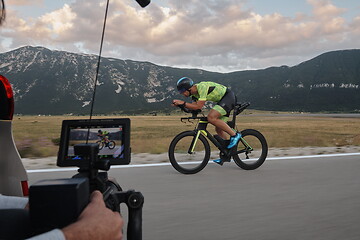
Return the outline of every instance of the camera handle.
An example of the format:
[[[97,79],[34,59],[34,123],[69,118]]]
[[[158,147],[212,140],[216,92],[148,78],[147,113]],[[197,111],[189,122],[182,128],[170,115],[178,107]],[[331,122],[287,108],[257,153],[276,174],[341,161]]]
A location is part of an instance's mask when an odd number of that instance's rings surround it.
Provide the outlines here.
[[[96,190],[100,190],[103,194],[105,203],[108,208],[114,211],[120,212],[120,204],[124,202],[127,206],[129,215],[128,215],[127,238],[129,240],[142,240],[142,210],[144,201],[144,197],[141,192],[137,192],[134,190],[123,191],[119,185],[115,180],[109,180],[107,176],[107,172],[99,172],[95,181],[95,185],[90,183],[90,187],[91,191]],[[84,177],[83,173],[79,173],[72,178]],[[107,189],[105,191],[101,191],[103,187]],[[106,186],[103,185],[104,181]]]
[[[99,190],[103,195],[106,206],[112,210],[120,213],[120,204],[123,203],[127,204],[129,216],[128,217],[127,236],[128,240],[142,240],[142,209],[144,201],[144,198],[141,192],[135,192],[135,190],[122,191],[120,186],[115,179],[109,180],[107,171],[110,169],[110,161],[99,161],[97,154],[99,153],[98,144],[79,144],[74,146],[74,151],[76,155],[84,156],[84,164],[79,169],[77,174],[72,178],[89,178],[90,191]],[[104,172],[99,172],[98,169],[106,171]]]
[[[113,197],[118,201],[117,207],[121,204],[119,203],[124,203],[127,205],[129,214],[128,218],[127,237],[128,240],[141,240],[142,238],[142,211],[144,200],[144,198],[141,192],[137,192],[134,190],[129,190],[125,192],[114,192],[112,193]]]

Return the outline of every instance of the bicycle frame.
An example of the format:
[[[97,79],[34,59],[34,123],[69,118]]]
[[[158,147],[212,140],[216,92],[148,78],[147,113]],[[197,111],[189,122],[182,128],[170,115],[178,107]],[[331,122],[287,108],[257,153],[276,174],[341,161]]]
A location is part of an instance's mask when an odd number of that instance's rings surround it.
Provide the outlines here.
[[[253,149],[243,138],[239,138],[245,147],[245,149],[233,153],[230,149],[225,148],[222,144],[218,142],[215,138],[207,129],[208,122],[207,117],[197,117],[197,115],[201,110],[190,111],[183,106],[178,106],[185,112],[191,112],[194,116],[187,118],[181,118],[181,121],[186,120],[190,121],[190,118],[194,120],[199,119],[196,128],[195,126],[196,135],[192,141],[191,145],[189,146],[188,153],[191,154],[194,152],[196,144],[199,138],[200,134],[209,139],[221,152],[225,154],[226,158],[236,154],[252,151]],[[240,113],[250,105],[250,103],[246,103],[242,104],[236,104],[235,109],[234,107],[233,113],[232,120],[227,122],[230,127],[234,129],[236,128],[236,116]]]
[[[225,154],[225,156],[229,157],[236,154],[243,153],[248,151],[252,151],[253,149],[246,141],[245,139],[241,138],[240,141],[244,144],[245,148],[245,149],[239,151],[233,152],[229,149],[226,148],[220,143],[216,139],[207,129],[208,122],[206,117],[200,117],[197,126],[195,127],[196,135],[193,139],[188,151],[189,154],[193,153],[195,149],[195,147],[200,135],[201,134],[212,142],[221,152]]]
[[[195,147],[200,135],[201,134],[212,142],[220,151],[226,153],[224,154],[228,155],[230,150],[223,147],[215,138],[207,129],[208,122],[207,117],[200,117],[197,126],[195,127],[196,135],[193,140],[190,146],[188,154],[189,153],[190,155],[193,151],[194,152]]]

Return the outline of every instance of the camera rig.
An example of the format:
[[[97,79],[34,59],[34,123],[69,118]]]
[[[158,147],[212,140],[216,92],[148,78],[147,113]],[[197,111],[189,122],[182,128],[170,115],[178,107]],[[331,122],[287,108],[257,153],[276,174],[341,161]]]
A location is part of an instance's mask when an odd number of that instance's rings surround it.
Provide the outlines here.
[[[129,240],[142,240],[142,208],[144,201],[143,195],[139,192],[132,190],[124,192],[116,181],[108,178],[107,172],[113,164],[130,164],[130,119],[104,120],[92,120],[93,109],[101,59],[101,55],[104,37],[109,4],[109,0],[107,0],[99,54],[94,82],[93,95],[90,109],[90,119],[84,120],[63,121],[63,124],[57,165],[61,167],[71,166],[75,166],[79,167],[78,173],[70,179],[44,180],[32,185],[29,190],[30,214],[30,218],[34,229],[39,233],[56,227],[60,228],[67,225],[76,220],[79,215],[89,202],[89,193],[95,190],[100,190],[103,194],[106,206],[112,210],[120,212],[120,203],[126,203],[129,210],[129,218],[127,230]],[[98,131],[101,124],[112,123],[116,124],[117,120],[121,122],[123,127],[113,134],[119,138],[110,146],[106,138],[102,139],[100,144],[106,146],[100,150],[99,143],[88,143],[94,133],[94,128]],[[85,143],[78,139],[72,138],[77,134],[73,133],[80,128],[87,129],[86,139]],[[146,7],[150,2],[150,0],[136,0],[141,7]],[[72,124],[79,124],[78,128],[71,129]],[[111,126],[109,130],[112,130],[113,126]],[[99,172],[100,169],[105,172]],[[99,121],[100,125],[96,125]],[[118,145],[117,149],[114,145]]]
[[[144,197],[141,193],[134,190],[123,191],[119,184],[113,178],[109,178],[107,172],[112,165],[121,165],[130,163],[130,119],[124,119],[103,119],[83,120],[65,120],[63,121],[57,165],[61,167],[74,166],[79,167],[78,173],[69,179],[61,179],[43,180],[31,185],[29,192],[30,212],[30,217],[33,228],[36,234],[44,232],[54,228],[62,228],[75,221],[89,201],[90,193],[98,189],[102,193],[106,206],[111,210],[120,212],[120,204],[125,203],[128,208],[128,215],[127,238],[130,240],[142,240],[142,209],[144,201]],[[104,148],[99,151],[99,145],[102,141],[98,135],[99,130],[108,132],[108,140],[114,141],[115,145],[112,149]]]

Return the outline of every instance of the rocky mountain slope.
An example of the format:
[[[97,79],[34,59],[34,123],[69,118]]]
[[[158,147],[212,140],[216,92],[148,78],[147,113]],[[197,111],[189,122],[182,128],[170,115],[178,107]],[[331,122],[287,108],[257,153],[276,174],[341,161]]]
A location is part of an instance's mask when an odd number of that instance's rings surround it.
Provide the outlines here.
[[[96,98],[94,106],[94,114],[129,113],[140,113],[170,108],[171,99],[175,97],[179,98],[175,86],[177,79],[183,76],[189,76],[197,82],[202,81],[215,81],[229,86],[236,92],[239,101],[250,101],[254,109],[297,111],[336,111],[355,112],[360,110],[360,49],[329,52],[292,67],[285,66],[256,70],[227,73],[210,72],[199,69],[184,69],[160,66],[147,62],[141,62],[108,58],[102,58],[100,72],[96,88]],[[98,56],[78,54],[61,51],[54,51],[41,47],[33,47],[27,46],[12,51],[0,54],[0,73],[9,79],[13,87],[15,95],[15,112],[23,114],[89,114],[93,91],[97,60]]]

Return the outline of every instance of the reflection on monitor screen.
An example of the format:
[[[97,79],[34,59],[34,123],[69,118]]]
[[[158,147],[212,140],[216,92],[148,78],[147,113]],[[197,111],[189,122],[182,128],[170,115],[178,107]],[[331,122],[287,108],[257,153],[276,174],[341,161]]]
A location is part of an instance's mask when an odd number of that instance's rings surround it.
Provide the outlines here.
[[[99,148],[98,156],[98,160],[109,160],[111,165],[121,165],[130,163],[130,119],[126,118],[116,118],[116,119],[68,120],[63,120],[59,151],[57,163],[58,166],[82,166],[86,164],[82,156],[74,154],[74,146],[80,144],[98,144]]]
[[[123,158],[123,153],[124,149],[123,142],[123,134],[122,126],[114,128],[106,128],[99,126],[94,126],[89,129],[78,127],[74,128],[70,128],[68,151],[67,159],[79,159],[79,156],[74,155],[74,145],[82,143],[86,143],[88,137],[88,143],[97,143],[99,146],[99,152],[98,154],[100,158],[107,158],[111,157],[113,159],[119,158]]]

